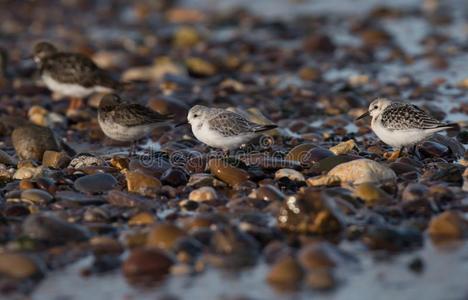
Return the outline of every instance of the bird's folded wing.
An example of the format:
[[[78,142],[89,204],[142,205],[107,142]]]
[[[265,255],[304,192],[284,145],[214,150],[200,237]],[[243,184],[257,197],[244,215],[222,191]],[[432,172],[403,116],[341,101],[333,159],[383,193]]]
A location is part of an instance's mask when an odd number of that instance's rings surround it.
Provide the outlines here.
[[[119,107],[113,111],[115,121],[124,126],[129,126],[146,125],[159,123],[167,121],[171,119],[172,115],[163,115],[156,112],[146,107],[139,104],[126,104]]]
[[[406,104],[404,105],[392,105],[385,109],[382,115],[382,125],[391,130],[425,129],[433,129],[439,127],[446,125],[445,124],[432,117],[424,111],[417,107],[413,105]]]
[[[208,121],[210,129],[218,131],[221,135],[226,136],[233,136],[252,133],[256,132],[255,127],[262,126],[249,121],[245,118],[239,114],[233,112],[225,111],[220,113]]]
[[[102,70],[89,58],[80,54],[70,53],[58,53],[45,60],[41,70],[42,74],[45,72],[54,79],[63,83],[67,83],[71,84],[76,83],[85,87],[90,87],[98,85],[102,82],[111,82],[110,77]]]

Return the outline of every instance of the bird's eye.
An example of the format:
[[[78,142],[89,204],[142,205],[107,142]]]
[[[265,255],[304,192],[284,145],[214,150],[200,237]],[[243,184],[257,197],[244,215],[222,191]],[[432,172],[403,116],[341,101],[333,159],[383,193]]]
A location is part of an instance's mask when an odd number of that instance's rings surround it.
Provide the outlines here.
[[[196,118],[198,117],[198,114],[194,114],[193,117]]]
[[[378,106],[376,105],[375,104],[374,109],[378,109]]]

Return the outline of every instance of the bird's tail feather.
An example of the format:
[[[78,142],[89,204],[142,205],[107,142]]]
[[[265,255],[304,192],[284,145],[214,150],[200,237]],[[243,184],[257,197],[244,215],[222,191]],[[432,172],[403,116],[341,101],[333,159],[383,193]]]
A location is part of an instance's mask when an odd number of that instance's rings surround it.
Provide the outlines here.
[[[452,129],[453,130],[458,130],[459,132],[460,128],[460,125],[457,123],[447,123],[449,124],[444,124],[437,127],[438,128],[442,130],[448,130]]]
[[[278,126],[274,124],[271,124],[267,125],[260,125],[256,128],[253,130],[256,132],[262,132],[274,129],[278,127]]]

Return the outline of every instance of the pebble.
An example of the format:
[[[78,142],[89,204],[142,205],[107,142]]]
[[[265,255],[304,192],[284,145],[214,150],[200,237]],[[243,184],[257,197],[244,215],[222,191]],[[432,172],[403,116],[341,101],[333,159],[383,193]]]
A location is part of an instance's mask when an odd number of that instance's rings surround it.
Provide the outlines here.
[[[188,174],[183,168],[179,167],[172,167],[168,169],[161,175],[161,182],[164,184],[169,185],[175,187],[179,186],[184,185],[188,182],[189,176]]]
[[[303,174],[293,169],[279,169],[275,174],[275,180],[279,180],[282,178],[287,178],[292,181],[304,182],[305,180],[305,178]]]
[[[337,282],[336,283],[336,279],[331,270],[320,270],[316,271],[313,271],[308,273],[305,280],[306,284],[313,289],[322,291],[325,290],[329,290],[336,286]]]
[[[106,192],[114,188],[117,183],[117,181],[112,175],[103,173],[99,173],[92,175],[86,175],[79,178],[74,182],[74,188],[79,191],[83,193],[94,194],[99,193]]]
[[[428,198],[429,192],[429,188],[426,186],[422,184],[418,183],[409,183],[405,188],[402,193],[402,201],[408,202],[422,200],[427,200]]]
[[[50,203],[54,198],[51,194],[43,190],[37,189],[26,189],[28,190],[23,190],[21,193],[21,199],[26,200],[34,204],[40,205],[44,205]]]
[[[156,219],[154,215],[152,213],[146,212],[141,212],[137,214],[133,216],[132,216],[128,222],[129,225],[134,226],[150,225],[155,223]]]
[[[52,215],[45,213],[35,214],[29,216],[23,221],[22,228],[23,234],[33,239],[50,242],[56,244],[63,244],[69,242],[75,242],[87,240],[90,235],[87,230],[78,225],[66,222]]]
[[[144,284],[162,280],[165,276],[169,274],[171,268],[174,263],[174,259],[161,249],[151,249],[137,248],[131,252],[127,259],[124,262],[122,266],[122,271],[128,280],[136,284]]]
[[[131,194],[124,192],[116,190],[112,190],[107,193],[106,197],[105,197],[109,204],[119,207],[127,207],[150,208],[155,207],[156,203],[141,196],[135,194]]]
[[[346,182],[354,184],[360,184],[369,182],[380,183],[392,181],[395,181],[397,177],[394,171],[388,167],[381,164],[372,160],[366,159],[359,159],[348,162],[343,163],[335,167],[327,173],[330,175],[339,177],[342,182]]]
[[[11,137],[12,143],[19,158],[25,160],[29,159],[34,160],[42,160],[44,152],[48,150],[59,151],[60,148],[54,135],[51,129],[47,127],[44,127],[30,124],[32,125],[21,126],[15,129],[12,133]]]
[[[149,247],[153,247],[160,248],[165,250],[169,250],[173,248],[177,240],[185,236],[186,234],[182,229],[172,224],[168,223],[161,223],[152,227],[152,228],[148,234],[147,239],[146,245]]]
[[[160,181],[156,178],[145,174],[139,171],[128,171],[126,174],[127,189],[130,192],[139,194],[143,196],[150,196],[155,194],[155,191],[159,189],[162,185]]]
[[[279,258],[271,267],[267,275],[267,281],[272,284],[277,285],[281,287],[288,288],[296,288],[301,284],[304,273],[300,265],[293,257],[289,256],[284,256],[286,257]]]
[[[70,163],[71,159],[67,154],[66,152],[62,151],[61,152],[48,150],[46,152],[45,150],[42,160],[42,164],[43,166],[57,169],[61,169],[66,167]]]
[[[32,277],[33,276],[42,274],[42,271],[37,262],[37,261],[26,255],[17,253],[0,253],[0,274],[9,277],[20,280]]]
[[[279,190],[279,189],[272,185],[264,185],[262,186],[261,186],[250,194],[249,197],[252,198],[265,201],[272,202],[282,203],[286,197],[284,193]]]
[[[104,166],[107,164],[106,163],[102,158],[94,156],[95,155],[84,153],[80,153],[75,156],[70,162],[68,166],[68,168],[80,169],[81,168],[93,166]]]
[[[392,199],[388,194],[376,185],[373,183],[367,182],[358,185],[354,190],[354,195],[364,201],[367,206],[382,205],[389,204]]]
[[[340,177],[333,175],[319,175],[321,176],[312,177],[307,179],[307,184],[310,186],[334,186],[338,185],[342,182],[341,181]]]
[[[312,164],[324,159],[335,155],[333,152],[325,148],[319,147],[314,144],[306,143],[307,144],[302,144],[295,147],[289,151],[285,158],[287,160],[299,161],[302,165],[309,166]]]
[[[456,211],[446,211],[432,218],[429,224],[428,231],[429,235],[434,239],[460,239],[468,237],[468,221],[460,212]]]
[[[249,174],[244,170],[233,166],[224,160],[220,159],[211,159],[208,163],[211,173],[216,177],[225,182],[231,186],[235,186],[240,184],[246,181],[250,178]]]
[[[26,179],[30,179],[38,177],[43,175],[45,169],[41,166],[38,167],[23,167],[19,168],[14,174],[12,178],[21,180]]]
[[[215,189],[214,188],[205,186],[206,187],[201,187],[197,189],[192,191],[189,195],[189,200],[200,202],[207,201],[209,201],[217,199],[217,194]]]
[[[355,149],[359,150],[359,149],[355,141],[353,140],[347,140],[349,141],[342,142],[328,149],[336,155],[346,154],[350,152]]]

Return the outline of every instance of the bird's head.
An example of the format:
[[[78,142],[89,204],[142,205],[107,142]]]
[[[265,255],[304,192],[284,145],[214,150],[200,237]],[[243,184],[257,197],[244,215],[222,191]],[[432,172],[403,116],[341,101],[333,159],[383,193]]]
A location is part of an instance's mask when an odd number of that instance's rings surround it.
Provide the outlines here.
[[[357,118],[356,120],[358,120],[368,116],[375,117],[376,117],[387,107],[392,103],[391,101],[385,98],[379,98],[375,100],[370,104],[367,112]]]
[[[205,106],[199,105],[195,105],[189,110],[187,118],[188,123],[193,126],[196,126],[203,122],[209,112],[209,108]]]
[[[119,95],[111,93],[112,94],[107,94],[102,97],[100,102],[99,105],[99,109],[104,111],[111,110],[117,105],[121,104],[123,102]]]
[[[40,42],[36,44],[35,45],[33,49],[33,56],[34,60],[36,63],[40,63],[46,58],[58,52],[57,48],[53,45],[51,43],[45,42]]]

